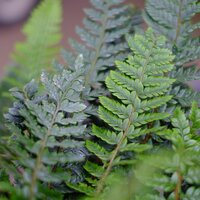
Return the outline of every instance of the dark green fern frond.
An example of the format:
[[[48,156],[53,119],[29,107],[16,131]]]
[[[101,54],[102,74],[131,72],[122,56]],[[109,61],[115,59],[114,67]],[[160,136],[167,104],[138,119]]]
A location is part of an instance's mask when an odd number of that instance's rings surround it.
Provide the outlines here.
[[[132,10],[130,13],[130,7],[127,5],[123,5],[124,0],[104,0],[100,1],[94,0],[90,0],[90,1],[94,8],[84,9],[86,16],[83,22],[84,28],[77,27],[76,31],[84,43],[80,43],[74,40],[70,40],[71,47],[74,49],[74,54],[70,53],[67,51],[63,51],[63,55],[67,63],[70,65],[74,62],[75,57],[79,54],[83,55],[86,68],[85,94],[87,101],[96,100],[99,95],[106,94],[102,86],[108,71],[114,67],[114,60],[123,60],[127,56],[128,50],[128,46],[125,39],[125,35],[130,32],[131,28],[131,18]]]
[[[15,179],[19,181],[18,184],[22,186],[25,195],[32,199],[36,197],[43,199],[43,195],[44,188],[56,188],[56,185],[62,183],[62,181],[72,182],[76,182],[76,177],[73,177],[73,169],[67,165],[84,161],[85,157],[85,153],[81,153],[82,149],[84,149],[85,131],[86,125],[82,125],[83,120],[86,118],[84,111],[86,107],[83,103],[80,97],[83,89],[84,70],[81,62],[76,62],[75,71],[65,70],[61,72],[61,73],[50,78],[44,73],[42,74],[41,79],[45,88],[42,94],[37,94],[37,84],[33,81],[26,85],[22,91],[16,88],[11,90],[12,94],[17,100],[9,111],[5,116],[10,123],[9,127],[14,135],[10,146],[16,150],[17,160],[14,162],[21,167],[23,172],[21,178],[20,174],[14,174]],[[39,189],[43,184],[43,188]]]
[[[192,17],[200,12],[200,3],[196,0],[166,0],[162,1],[156,0],[148,0],[146,3],[146,8],[144,14],[145,21],[154,29],[159,33],[163,35],[167,38],[169,47],[174,49],[177,54],[177,58],[175,59],[180,65],[192,60],[195,60],[199,58],[200,50],[199,45],[198,47],[199,42],[198,38],[191,37],[191,33],[199,28],[199,24],[192,24]]]
[[[0,105],[5,107],[1,112],[1,116],[0,117],[2,126],[4,123],[2,118],[3,112],[11,105],[10,101],[10,97],[7,92],[10,88],[15,87],[21,87],[30,80],[37,77],[41,74],[41,69],[48,69],[50,64],[52,60],[57,54],[59,50],[59,44],[61,37],[60,31],[61,15],[62,12],[61,7],[61,0],[45,0],[34,10],[32,15],[31,15],[30,19],[24,27],[23,32],[26,38],[25,41],[17,44],[15,51],[13,55],[14,67],[10,68],[6,77],[1,81],[0,86]],[[1,130],[6,129],[1,126]]]
[[[163,48],[164,41],[164,37],[155,37],[155,36],[150,28],[144,36],[140,35],[136,35],[128,41],[130,47],[134,55],[130,55],[125,62],[121,61],[117,61],[116,64],[119,71],[111,71],[110,75],[106,78],[106,85],[113,96],[113,99],[103,96],[105,97],[100,97],[99,117],[108,125],[104,127],[93,126],[93,135],[100,140],[99,142],[87,141],[86,146],[91,153],[95,155],[99,164],[94,164],[90,161],[87,161],[85,168],[92,176],[94,178],[93,183],[94,188],[92,189],[83,183],[79,185],[72,185],[70,186],[89,195],[93,192],[98,195],[102,192],[107,178],[111,172],[114,166],[125,165],[131,163],[133,156],[132,152],[142,152],[151,148],[151,144],[145,144],[145,137],[149,134],[155,133],[164,127],[158,126],[154,122],[169,117],[169,113],[160,113],[156,111],[160,106],[166,103],[173,97],[165,94],[174,80],[166,77],[164,77],[164,73],[168,72],[173,68],[172,61],[174,57],[168,49]],[[141,142],[142,138],[144,138],[144,142]],[[129,152],[129,156],[127,158],[127,152]]]
[[[165,36],[167,39],[167,45],[173,52],[176,55],[175,60],[175,66],[174,70],[170,74],[170,76],[177,79],[177,81],[172,88],[172,94],[175,89],[178,97],[175,96],[176,101],[172,102],[171,103],[169,110],[173,110],[175,108],[174,105],[178,104],[185,108],[189,108],[192,101],[199,101],[200,94],[194,91],[193,94],[188,100],[187,95],[190,93],[192,93],[190,87],[186,86],[188,81],[196,80],[200,80],[200,74],[198,68],[197,70],[194,62],[200,58],[200,43],[199,37],[194,37],[193,33],[199,29],[199,23],[193,23],[192,20],[194,16],[200,12],[200,3],[196,0],[165,0],[161,1],[157,0],[148,0],[146,3],[146,8],[144,14],[144,18],[148,25],[154,29],[158,33]],[[179,97],[180,97],[186,100],[182,101]],[[189,67],[185,67],[185,64],[189,65]]]

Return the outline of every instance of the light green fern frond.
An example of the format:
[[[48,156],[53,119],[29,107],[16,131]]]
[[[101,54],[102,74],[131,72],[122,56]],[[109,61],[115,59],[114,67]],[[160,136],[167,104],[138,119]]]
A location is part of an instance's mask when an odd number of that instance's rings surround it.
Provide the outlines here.
[[[93,131],[92,135],[99,139],[99,142],[87,141],[86,146],[90,152],[96,156],[99,164],[92,164],[90,160],[86,163],[85,168],[92,176],[96,178],[93,185],[94,186],[93,190],[94,194],[99,195],[103,190],[107,178],[112,171],[114,166],[125,165],[131,163],[134,153],[132,152],[142,152],[151,148],[151,145],[146,143],[145,139],[147,135],[155,133],[164,127],[158,126],[154,122],[169,117],[169,113],[160,113],[156,111],[160,106],[167,103],[172,97],[165,94],[174,80],[166,77],[164,77],[164,73],[170,71],[173,67],[172,61],[174,57],[171,52],[163,47],[164,41],[163,37],[156,37],[151,29],[149,29],[144,36],[140,35],[136,35],[128,41],[130,47],[134,55],[130,55],[125,62],[117,61],[116,65],[119,71],[111,71],[110,75],[106,78],[106,85],[113,96],[112,99],[104,96],[99,98],[101,105],[98,112],[100,117],[107,125],[104,127],[93,126]],[[91,193],[91,188],[88,188],[87,184],[83,183],[79,185],[69,185],[79,191]]]
[[[153,189],[152,195],[155,199],[159,197],[163,199],[193,199],[198,200],[200,192],[199,190],[200,176],[199,177],[200,169],[199,155],[200,149],[200,138],[198,132],[199,128],[200,130],[199,117],[200,111],[196,103],[193,103],[189,118],[185,115],[183,111],[179,108],[176,109],[172,118],[171,122],[173,126],[172,130],[164,130],[157,133],[162,137],[170,141],[172,146],[172,148],[163,158],[163,154],[159,155],[159,153],[148,155],[142,158],[144,162],[142,163],[147,167],[154,167],[154,173],[149,175],[145,177],[143,174],[135,173],[139,180],[149,187]],[[143,199],[144,196],[140,195],[139,199]]]
[[[22,80],[27,81],[31,79],[40,75],[42,69],[48,68],[50,63],[55,56],[59,51],[59,43],[61,39],[60,27],[62,11],[61,4],[61,0],[46,0],[40,3],[38,8],[35,9],[29,20],[22,30],[26,38],[25,41],[17,44],[15,51],[13,55],[13,60],[19,67],[20,72],[17,74],[17,78]]]

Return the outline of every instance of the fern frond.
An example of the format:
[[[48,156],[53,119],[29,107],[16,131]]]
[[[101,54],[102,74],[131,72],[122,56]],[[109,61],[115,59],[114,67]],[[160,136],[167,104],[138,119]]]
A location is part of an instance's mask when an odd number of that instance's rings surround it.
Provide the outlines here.
[[[124,1],[112,0],[114,1],[104,0],[103,1],[89,0],[94,7],[84,10],[86,16],[83,22],[83,28],[77,27],[76,31],[84,43],[80,43],[75,40],[70,40],[71,47],[73,48],[74,52],[70,53],[66,50],[63,51],[63,56],[68,64],[73,66],[74,59],[78,53],[83,55],[86,68],[85,95],[86,100],[89,100],[91,104],[93,100],[97,100],[97,97],[104,94],[105,96],[106,92],[103,88],[103,83],[108,72],[111,68],[112,70],[115,65],[115,60],[123,60],[127,55],[128,51],[128,46],[125,39],[125,35],[131,31],[131,14],[130,9],[127,5],[123,5]]]
[[[27,84],[22,91],[16,88],[11,90],[12,94],[17,100],[9,111],[5,116],[9,123],[9,127],[14,134],[12,144],[15,148],[18,159],[17,162],[23,169],[23,176],[19,179],[29,198],[33,200],[37,196],[42,198],[43,191],[39,189],[42,183],[47,184],[48,182],[49,188],[55,187],[56,184],[61,184],[63,181],[75,183],[79,177],[73,176],[73,170],[70,165],[84,161],[86,153],[80,153],[84,147],[84,139],[86,136],[85,131],[86,125],[80,125],[86,118],[84,111],[86,107],[83,103],[80,96],[83,90],[84,71],[82,63],[78,63],[75,67],[75,71],[65,70],[60,73],[62,74],[54,75],[51,79],[45,72],[41,76],[41,80],[45,88],[42,94],[37,94],[37,84],[33,81]],[[21,176],[19,174],[15,174],[16,179]]]
[[[95,125],[94,124],[92,134],[101,140],[97,142],[86,141],[86,146],[89,151],[94,154],[99,162],[99,166],[93,165],[93,168],[84,168],[94,177],[96,177],[97,181],[95,187],[95,194],[98,195],[102,192],[107,178],[113,169],[113,166],[120,165],[120,162],[127,161],[128,159],[132,160],[133,152],[142,152],[148,150],[152,146],[149,144],[142,144],[138,140],[140,136],[144,137],[152,131],[158,130],[162,127],[149,129],[147,127],[153,126],[154,122],[169,117],[169,113],[160,113],[155,110],[159,107],[171,99],[171,96],[165,95],[166,90],[170,87],[174,80],[166,77],[164,77],[164,72],[172,70],[172,61],[174,57],[171,52],[161,46],[159,42],[163,41],[163,37],[156,37],[151,29],[149,29],[144,36],[136,35],[128,40],[129,45],[132,50],[134,55],[127,58],[125,62],[115,62],[119,70],[118,72],[111,71],[106,80],[106,84],[112,95],[117,98],[112,99],[105,97],[100,97],[99,117],[108,125],[101,128]],[[140,66],[137,62],[140,59],[144,61]],[[127,152],[131,154],[127,157],[125,156]],[[146,84],[150,79],[152,83]],[[136,136],[133,141],[132,139],[135,133]],[[127,66],[125,71],[122,66]],[[159,87],[159,92],[154,89]],[[76,185],[77,189],[81,190],[78,185]],[[100,177],[99,173],[96,172],[102,172]],[[164,84],[166,87],[160,87]],[[140,51],[141,48],[145,51]],[[156,82],[158,78],[160,81]]]
[[[174,101],[168,105],[168,110],[175,110],[175,105],[179,105],[187,110],[191,105],[192,101],[198,101],[200,94],[196,92],[192,92],[190,87],[187,86],[187,81],[200,80],[200,76],[199,69],[196,68],[194,61],[198,60],[200,57],[199,37],[195,37],[191,34],[199,29],[199,23],[193,23],[192,20],[193,17],[200,12],[200,3],[196,0],[182,1],[184,0],[166,0],[162,1],[156,0],[148,0],[146,3],[146,8],[144,14],[144,18],[148,25],[154,29],[158,33],[165,36],[167,39],[167,45],[173,52],[176,55],[175,60],[175,67],[169,75],[171,77],[176,79],[177,81],[173,86],[171,90],[171,94],[175,95]],[[187,94],[190,94],[193,93],[189,99]],[[186,63],[190,67],[185,67]],[[173,93],[176,89],[176,94]]]
[[[24,199],[23,195],[20,190],[18,190],[8,182],[5,182],[1,181],[0,184],[0,196],[2,200],[17,199],[25,200],[25,197]]]
[[[51,1],[45,1],[40,4],[38,8],[35,9],[32,15],[26,25],[24,26],[23,31],[26,37],[25,42],[17,43],[15,51],[13,55],[13,60],[20,68],[20,73],[16,76],[24,81],[22,83],[40,75],[42,69],[48,68],[51,61],[52,61],[52,57],[55,57],[59,51],[59,47],[58,45],[61,39],[60,27],[62,10],[61,9],[61,0],[55,1],[49,0]]]
[[[45,0],[34,10],[30,18],[26,24],[23,28],[23,32],[25,36],[25,41],[17,44],[13,56],[14,66],[8,70],[7,76],[1,81],[0,86],[0,104],[3,105],[5,110],[2,110],[1,114],[6,111],[7,107],[11,106],[10,99],[11,98],[7,92],[10,88],[15,87],[21,87],[30,80],[40,76],[42,69],[48,69],[53,57],[55,57],[59,51],[59,43],[61,39],[60,28],[62,10],[61,7],[61,1]],[[1,115],[1,124],[4,124],[3,120]],[[5,127],[1,127],[1,130],[5,129]]]

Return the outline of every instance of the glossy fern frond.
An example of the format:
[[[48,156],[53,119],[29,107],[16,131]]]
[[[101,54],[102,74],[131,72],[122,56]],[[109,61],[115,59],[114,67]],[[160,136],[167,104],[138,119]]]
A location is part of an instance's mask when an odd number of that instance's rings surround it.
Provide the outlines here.
[[[5,115],[5,116],[9,123],[9,128],[13,134],[11,144],[13,150],[15,148],[17,159],[12,161],[23,169],[21,175],[16,173],[14,175],[15,179],[19,181],[18,185],[23,188],[24,195],[30,199],[40,198],[44,200],[44,192],[49,189],[54,188],[55,190],[57,184],[62,184],[63,181],[72,182],[77,182],[76,177],[73,177],[73,169],[71,169],[70,165],[84,161],[85,157],[84,148],[84,141],[86,136],[85,131],[86,125],[82,125],[82,123],[86,118],[84,111],[86,107],[81,99],[81,94],[83,90],[84,71],[82,63],[79,58],[75,66],[75,71],[65,70],[59,74],[49,78],[45,72],[41,76],[41,80],[44,86],[42,94],[37,93],[38,88],[36,83],[32,81],[25,86],[22,91],[17,88],[11,90],[12,94],[17,100],[9,110],[9,113]],[[49,194],[52,199],[50,192]]]
[[[93,7],[84,10],[86,16],[83,21],[83,28],[77,27],[76,31],[83,43],[70,39],[70,45],[75,52],[71,53],[66,50],[63,51],[63,55],[67,63],[72,66],[75,58],[78,54],[82,54],[84,58],[85,67],[86,67],[85,95],[86,100],[90,101],[95,100],[101,95],[106,93],[103,86],[107,72],[115,66],[115,60],[123,60],[127,56],[128,50],[128,46],[125,39],[125,35],[129,33],[131,29],[131,8],[127,5],[123,5],[124,0],[104,0],[100,1],[94,0],[89,0]]]
[[[0,118],[1,124],[0,129],[2,130],[6,128],[2,126],[4,123],[2,118],[3,112],[6,112],[8,107],[11,106],[10,97],[7,91],[13,87],[21,87],[33,78],[36,78],[40,76],[42,69],[48,69],[53,57],[55,57],[59,51],[59,43],[61,39],[60,27],[62,10],[60,0],[46,0],[41,2],[37,8],[33,12],[25,26],[23,28],[23,32],[25,36],[25,41],[17,43],[13,56],[14,66],[8,70],[7,76],[0,82],[0,106],[4,105],[4,110],[1,111]]]
[[[193,33],[199,29],[199,23],[193,23],[192,20],[194,16],[200,12],[200,3],[196,0],[166,0],[162,1],[156,0],[149,0],[146,2],[146,6],[144,14],[144,18],[148,25],[154,29],[158,33],[165,36],[167,39],[167,45],[173,52],[176,55],[175,60],[175,66],[174,70],[170,73],[170,77],[178,79],[174,85],[170,94],[174,94],[174,90],[176,90],[176,94],[175,99],[168,107],[168,111],[173,110],[177,104],[182,106],[186,108],[186,109],[190,107],[192,101],[199,101],[200,94],[196,92],[192,92],[190,88],[186,85],[188,81],[196,80],[200,80],[200,76],[199,69],[197,69],[194,62],[200,58],[200,47],[199,36],[194,37]],[[193,93],[191,97],[187,98],[188,94],[190,94]],[[189,65],[189,67],[185,67],[185,64]],[[183,99],[183,101],[180,100]]]
[[[117,61],[116,65],[119,71],[111,71],[109,76],[106,79],[106,85],[108,89],[113,96],[113,98],[103,96],[99,98],[101,105],[98,111],[100,118],[105,122],[105,127],[99,127],[95,125],[93,127],[92,135],[99,139],[97,142],[89,141],[86,142],[86,147],[91,153],[95,155],[98,164],[87,161],[84,169],[93,176],[93,190],[84,183],[77,185],[69,185],[72,187],[89,195],[99,195],[103,190],[107,178],[113,170],[114,166],[127,165],[132,161],[134,153],[132,152],[142,152],[151,148],[151,145],[141,141],[149,134],[162,130],[163,127],[155,124],[155,122],[169,117],[169,113],[159,113],[157,110],[160,106],[166,103],[173,97],[165,94],[174,80],[166,77],[164,77],[164,73],[169,72],[173,67],[172,61],[174,57],[168,49],[163,48],[164,42],[164,37],[156,37],[151,29],[149,29],[144,36],[140,35],[136,35],[132,38],[129,38],[128,42],[133,54],[129,55],[126,61]],[[127,152],[130,155],[127,157]],[[90,181],[90,179],[85,179]]]

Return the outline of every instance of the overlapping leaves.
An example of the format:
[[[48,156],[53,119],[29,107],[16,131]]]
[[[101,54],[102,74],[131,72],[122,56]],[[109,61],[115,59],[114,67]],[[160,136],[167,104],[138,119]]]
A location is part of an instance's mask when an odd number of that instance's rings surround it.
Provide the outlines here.
[[[132,22],[131,18],[132,10],[128,5],[123,5],[124,0],[104,0],[100,1],[96,0],[92,0],[90,1],[94,8],[84,9],[86,16],[83,21],[84,28],[77,27],[76,31],[80,37],[83,43],[71,39],[70,42],[71,46],[74,50],[73,54],[67,51],[63,51],[63,55],[67,63],[71,66],[77,54],[82,54],[84,58],[85,68],[86,66],[85,88],[84,92],[85,94],[85,98],[90,101],[97,100],[97,97],[103,94],[107,93],[103,86],[107,72],[115,66],[115,60],[123,60],[127,56],[128,50],[128,46],[125,40],[125,35],[130,32]],[[94,115],[95,112],[89,112]],[[135,20],[135,24],[139,23]]]
[[[172,111],[175,107],[175,105],[179,105],[187,109],[191,106],[192,101],[199,101],[199,93],[192,91],[187,85],[188,81],[196,80],[200,80],[200,74],[198,70],[195,65],[196,62],[200,57],[199,36],[194,36],[194,34],[199,28],[199,23],[193,23],[193,17],[200,12],[200,3],[196,0],[166,0],[162,1],[156,0],[148,0],[146,3],[146,8],[144,13],[144,17],[147,24],[160,34],[165,36],[167,39],[167,45],[173,52],[176,55],[175,60],[175,66],[174,70],[170,73],[170,77],[177,79],[169,93],[175,96],[174,100],[169,103],[167,110]],[[187,67],[184,66],[187,64]]]
[[[44,188],[56,188],[56,184],[60,184],[64,181],[71,182],[76,182],[77,176],[73,176],[73,171],[70,166],[76,162],[81,162],[85,160],[84,146],[85,130],[86,126],[81,124],[86,117],[84,111],[86,107],[83,103],[80,97],[83,89],[84,70],[80,59],[78,59],[75,65],[75,71],[65,70],[59,74],[49,78],[44,72],[41,76],[41,79],[44,86],[43,94],[37,94],[38,86],[33,80],[25,86],[23,90],[16,88],[11,90],[12,94],[17,100],[9,111],[5,116],[9,123],[9,127],[14,134],[11,143],[11,148],[16,150],[17,161],[15,158],[12,162],[21,168],[21,173],[14,173],[14,178],[24,187],[22,191],[31,199],[35,199],[35,197],[42,198],[46,189],[40,189],[40,184],[44,184]],[[14,172],[10,171],[8,172],[12,174]],[[22,175],[22,179],[18,178]],[[50,196],[54,194],[49,193]]]
[[[191,111],[189,117],[187,117],[180,108],[176,109],[172,118],[171,121],[173,128],[157,133],[162,137],[166,139],[171,142],[172,150],[171,148],[164,154],[156,153],[143,157],[142,156],[143,164],[147,168],[153,168],[154,173],[145,176],[141,173],[135,173],[139,180],[149,187],[154,191],[151,195],[146,193],[146,198],[149,197],[149,199],[188,199],[186,200],[192,199],[196,200],[199,198],[200,190],[199,191],[200,175],[199,177],[200,169],[199,153],[200,151],[200,138],[198,132],[200,128],[199,117],[200,111],[196,103],[193,103]],[[142,199],[145,197],[140,194],[140,198],[137,199]]]
[[[86,141],[86,146],[91,153],[95,155],[96,159],[100,161],[94,164],[94,163],[88,160],[84,168],[92,175],[93,179],[87,179],[89,185],[92,184],[93,188],[89,187],[84,183],[78,185],[70,185],[74,188],[89,195],[95,194],[99,195],[102,191],[105,185],[106,180],[114,167],[121,164],[126,165],[132,162],[134,156],[134,152],[140,153],[151,148],[151,144],[144,144],[146,143],[141,141],[146,138],[147,135],[154,134],[158,131],[162,130],[163,127],[156,125],[156,121],[169,117],[169,113],[159,113],[157,110],[160,106],[167,103],[172,97],[165,94],[174,80],[164,76],[164,73],[168,72],[173,68],[172,61],[174,57],[168,49],[163,48],[164,42],[164,37],[156,37],[151,29],[149,29],[144,36],[140,35],[136,35],[128,41],[130,48],[133,52],[133,55],[129,55],[125,62],[117,60],[116,65],[119,71],[111,71],[110,75],[106,78],[106,85],[113,96],[112,99],[108,97],[100,97],[100,101],[101,105],[98,112],[100,117],[105,122],[105,127],[93,126],[93,135],[98,138],[96,142],[90,141]]]

